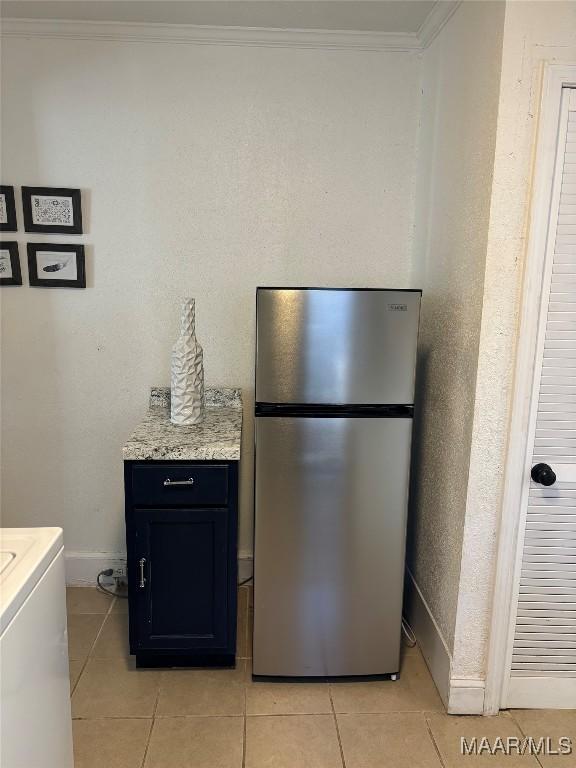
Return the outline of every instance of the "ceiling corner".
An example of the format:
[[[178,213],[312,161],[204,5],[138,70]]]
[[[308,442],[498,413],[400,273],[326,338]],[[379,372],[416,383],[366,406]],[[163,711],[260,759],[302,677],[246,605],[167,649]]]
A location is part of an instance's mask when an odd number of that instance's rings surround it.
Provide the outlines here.
[[[427,17],[422,24],[417,33],[417,38],[421,49],[427,48],[433,41],[464,0],[437,0],[434,6]]]

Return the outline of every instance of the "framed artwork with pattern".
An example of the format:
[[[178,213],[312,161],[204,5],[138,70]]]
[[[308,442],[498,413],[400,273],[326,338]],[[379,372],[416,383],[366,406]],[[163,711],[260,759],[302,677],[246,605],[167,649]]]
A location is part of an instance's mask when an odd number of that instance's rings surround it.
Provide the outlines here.
[[[46,187],[23,187],[22,189],[22,197],[25,231],[32,233],[82,234],[83,230],[82,226],[81,189]]]
[[[16,232],[17,228],[17,219],[15,201],[14,186],[0,185],[0,231]]]

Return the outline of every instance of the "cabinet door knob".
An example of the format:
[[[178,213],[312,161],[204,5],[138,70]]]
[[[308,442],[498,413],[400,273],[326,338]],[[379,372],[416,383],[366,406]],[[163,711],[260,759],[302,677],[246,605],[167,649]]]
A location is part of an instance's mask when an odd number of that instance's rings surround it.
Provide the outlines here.
[[[538,463],[531,469],[531,477],[534,482],[547,486],[553,485],[556,481],[556,475],[552,468],[548,464],[542,463]]]
[[[194,484],[194,479],[190,478],[183,480],[172,480],[169,478],[165,478],[163,485],[167,487],[170,486],[190,486]]]
[[[139,560],[140,574],[139,588],[144,590],[146,581],[145,576],[145,571],[146,559],[142,558]]]

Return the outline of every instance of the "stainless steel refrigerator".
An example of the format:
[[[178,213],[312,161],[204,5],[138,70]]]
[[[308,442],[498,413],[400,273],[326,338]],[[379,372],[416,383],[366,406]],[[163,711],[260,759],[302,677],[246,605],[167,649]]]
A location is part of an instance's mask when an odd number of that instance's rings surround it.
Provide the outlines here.
[[[399,671],[402,597],[415,373],[421,292],[417,290],[259,288],[257,292],[257,322],[255,434],[255,537],[253,674],[264,676],[333,676],[395,674]]]

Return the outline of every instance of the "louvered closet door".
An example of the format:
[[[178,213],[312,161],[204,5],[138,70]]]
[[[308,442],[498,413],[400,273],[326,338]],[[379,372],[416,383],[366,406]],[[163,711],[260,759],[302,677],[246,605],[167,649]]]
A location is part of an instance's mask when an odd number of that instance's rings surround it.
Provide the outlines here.
[[[559,134],[559,141],[551,208],[547,250],[548,258],[544,290],[546,296],[540,331],[543,335],[542,354],[535,383],[535,429],[530,439],[533,445],[532,467],[540,463],[548,464],[558,477],[551,486],[531,481],[521,543],[521,565],[507,705],[513,707],[576,707],[576,89],[564,89]]]

